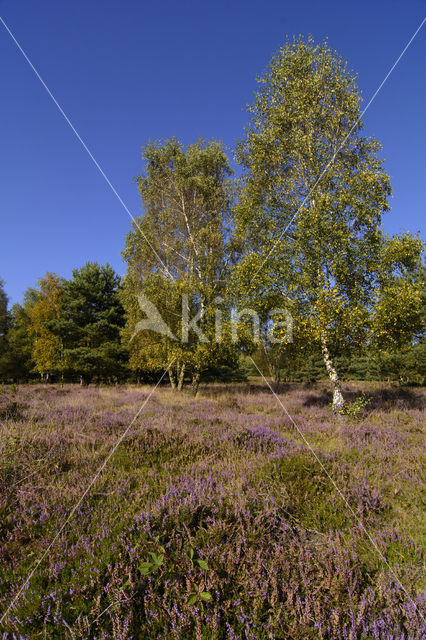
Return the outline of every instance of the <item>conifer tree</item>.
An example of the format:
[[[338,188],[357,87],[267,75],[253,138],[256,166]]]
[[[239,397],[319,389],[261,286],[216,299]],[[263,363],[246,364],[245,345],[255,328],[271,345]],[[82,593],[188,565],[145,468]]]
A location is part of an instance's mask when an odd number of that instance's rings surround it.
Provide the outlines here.
[[[127,349],[120,344],[120,331],[124,324],[124,312],[119,299],[120,278],[108,264],[102,266],[95,262],[89,262],[81,268],[73,270],[71,279],[63,282],[61,298],[61,313],[59,318],[46,323],[46,328],[61,340],[63,347],[63,366],[65,373],[79,378],[81,383],[88,383],[94,379],[108,381],[115,379],[122,379],[126,374]]]

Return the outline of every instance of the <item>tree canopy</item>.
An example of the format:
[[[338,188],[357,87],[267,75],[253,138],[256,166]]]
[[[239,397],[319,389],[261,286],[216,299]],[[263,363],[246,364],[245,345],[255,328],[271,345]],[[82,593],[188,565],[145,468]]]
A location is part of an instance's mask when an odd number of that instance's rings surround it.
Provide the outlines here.
[[[194,391],[196,391],[202,371],[223,361],[235,360],[236,355],[225,335],[223,340],[216,342],[214,332],[214,307],[225,293],[226,279],[232,257],[230,230],[232,195],[230,180],[231,170],[222,145],[214,141],[207,143],[201,140],[185,148],[175,138],[166,141],[148,144],[143,150],[145,172],[136,178],[145,211],[145,216],[137,221],[127,239],[124,254],[128,266],[123,285],[122,301],[126,309],[127,323],[124,335],[129,342],[131,366],[136,369],[140,367],[165,368],[173,358],[173,367],[168,368],[172,387],[181,387],[186,373],[192,378]],[[170,329],[170,334],[144,330],[134,333],[138,322],[143,317],[140,294],[155,307]],[[183,319],[186,315],[189,327],[186,332]]]
[[[108,264],[103,266],[95,262],[89,262],[81,268],[73,270],[71,279],[63,282],[61,294],[61,311],[59,317],[46,322],[45,327],[61,341],[63,352],[63,370],[79,376],[83,382],[89,382],[94,378],[100,380],[113,379],[124,375],[127,355],[125,347],[120,343],[120,331],[124,324],[124,313],[119,297],[120,278]]]
[[[349,376],[382,377],[393,376],[421,381],[424,356],[425,297],[423,243],[417,234],[386,235],[382,226],[383,215],[389,210],[390,180],[386,172],[379,142],[363,133],[361,96],[356,77],[329,44],[299,37],[285,43],[259,78],[252,104],[248,106],[248,123],[234,153],[241,172],[236,180],[222,142],[199,140],[186,146],[175,137],[146,144],[142,150],[143,170],[135,179],[145,213],[135,220],[125,242],[126,273],[122,281],[110,266],[89,262],[65,279],[49,272],[39,280],[37,289],[28,289],[22,303],[8,310],[8,300],[0,279],[0,375],[3,380],[33,377],[90,380],[145,379],[167,369],[172,387],[179,390],[189,381],[195,394],[202,375],[207,379],[236,371],[248,353],[274,378],[314,379],[327,374],[332,382],[334,412],[343,411],[344,402],[339,379]]]
[[[342,409],[343,399],[334,359],[337,355],[358,348],[371,338],[372,324],[378,323],[383,336],[392,333],[379,311],[398,286],[403,295],[394,301],[393,317],[405,318],[399,325],[400,338],[412,335],[418,314],[417,295],[403,273],[396,279],[392,276],[397,260],[402,265],[406,256],[411,265],[419,264],[422,247],[418,237],[386,238],[381,227],[382,214],[389,209],[390,182],[379,156],[380,143],[362,135],[359,91],[355,79],[339,56],[324,43],[319,44],[300,38],[286,44],[272,60],[265,73],[259,80],[254,102],[249,108],[250,119],[244,138],[238,146],[237,157],[244,170],[239,202],[236,208],[237,233],[244,238],[245,255],[237,267],[237,276],[243,296],[261,304],[272,295],[291,298],[296,340],[303,348],[312,343],[320,344],[325,365],[333,385],[335,412]],[[412,317],[407,321],[407,300],[412,306]]]

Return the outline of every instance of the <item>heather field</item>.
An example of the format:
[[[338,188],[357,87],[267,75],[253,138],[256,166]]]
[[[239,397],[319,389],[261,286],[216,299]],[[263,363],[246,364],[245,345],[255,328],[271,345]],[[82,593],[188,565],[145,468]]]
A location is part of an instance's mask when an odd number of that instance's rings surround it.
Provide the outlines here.
[[[371,400],[365,408],[337,420],[330,411],[330,399],[326,385],[281,385],[276,392],[313,448],[317,460],[269,390],[259,382],[248,385],[202,385],[196,399],[161,388],[154,393],[63,531],[59,531],[94,475],[149,394],[149,387],[91,387],[43,385],[5,387],[0,390],[0,548],[2,639],[22,638],[119,639],[270,640],[344,639],[417,640],[425,637],[422,560],[421,549],[425,534],[422,506],[422,389],[371,383],[346,384],[346,396],[352,403],[363,390]],[[8,607],[18,593],[14,608]]]

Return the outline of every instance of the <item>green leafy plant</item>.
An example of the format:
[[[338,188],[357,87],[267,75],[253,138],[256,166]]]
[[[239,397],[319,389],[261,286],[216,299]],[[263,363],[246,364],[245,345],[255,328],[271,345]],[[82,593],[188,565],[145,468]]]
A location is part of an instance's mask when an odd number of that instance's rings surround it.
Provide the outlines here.
[[[356,400],[350,403],[346,403],[344,407],[340,412],[340,414],[350,416],[353,420],[357,421],[360,419],[364,411],[367,407],[371,401],[371,398],[367,398],[363,392]]]
[[[208,602],[212,600],[212,596],[210,592],[205,590],[205,586],[203,582],[198,585],[194,584],[192,590],[189,595],[187,602],[189,605],[193,605],[198,604],[203,611],[203,601]],[[208,571],[209,567],[206,561],[198,557],[194,558],[194,549],[190,547],[189,553],[189,557],[192,567],[197,566],[204,571]]]
[[[201,569],[205,570],[209,570],[209,568],[207,562],[198,557],[194,559],[194,550],[195,549],[191,548],[188,555],[191,562],[192,566],[198,565]]]
[[[164,557],[166,552],[164,548],[159,542],[159,538],[157,535],[153,541],[148,542],[149,545],[154,545],[159,552],[160,553],[152,552],[148,552],[151,559],[150,561],[145,561],[140,564],[139,569],[142,575],[148,575],[152,573],[158,569],[162,566],[164,561]]]
[[[200,586],[194,588],[194,589],[190,594],[187,601],[189,605],[193,605],[197,603],[202,604],[202,600],[208,602],[212,600],[212,596],[210,592],[204,591],[202,585],[198,585]]]
[[[139,569],[142,575],[148,575],[156,570],[163,565],[164,558],[164,554],[157,554],[153,552],[150,552],[151,561],[146,561],[141,563]]]

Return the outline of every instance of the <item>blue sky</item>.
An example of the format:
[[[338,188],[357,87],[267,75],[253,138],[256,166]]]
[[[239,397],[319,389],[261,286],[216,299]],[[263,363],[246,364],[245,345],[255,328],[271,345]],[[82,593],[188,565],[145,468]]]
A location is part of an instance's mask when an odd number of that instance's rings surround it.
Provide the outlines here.
[[[141,146],[149,140],[175,135],[187,144],[200,136],[221,139],[230,149],[240,137],[247,118],[243,106],[251,100],[256,78],[288,35],[312,34],[317,41],[325,37],[357,73],[364,98],[367,102],[426,14],[426,0],[356,2],[352,3],[307,1],[291,2],[264,1],[154,2],[132,0],[83,2],[0,0],[0,13],[134,216],[143,212],[133,177],[141,171]],[[81,266],[88,260],[107,261],[120,273],[125,273],[120,254],[131,220],[90,159],[5,30],[0,23],[1,134],[0,157],[0,274],[12,303],[21,300],[24,291],[48,270],[69,278],[72,268]],[[393,187],[392,210],[383,218],[386,232],[421,231],[424,202],[426,131],[426,29],[425,25],[363,118],[366,133],[380,139]]]

